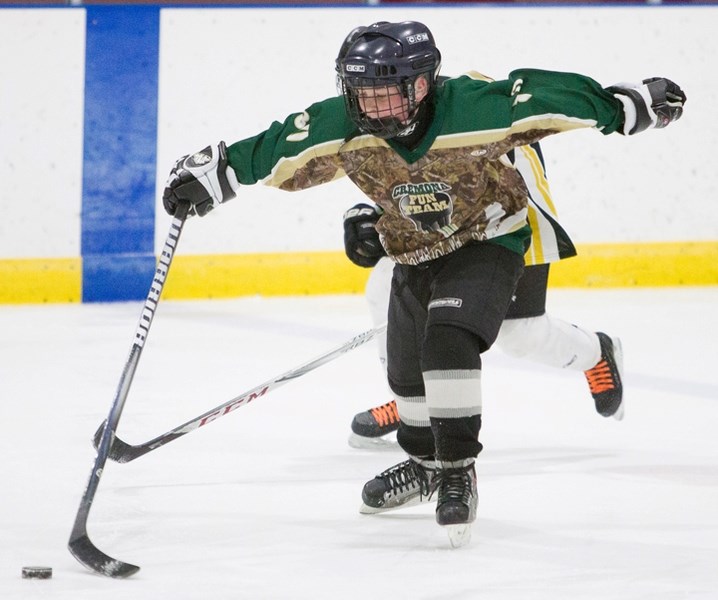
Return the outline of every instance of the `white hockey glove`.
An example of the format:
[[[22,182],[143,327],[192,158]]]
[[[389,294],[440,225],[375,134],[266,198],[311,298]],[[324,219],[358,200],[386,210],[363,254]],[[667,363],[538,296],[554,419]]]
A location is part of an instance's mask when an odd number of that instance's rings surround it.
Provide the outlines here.
[[[670,80],[663,78],[652,78],[643,80],[642,84],[619,83],[606,89],[623,103],[625,118],[624,125],[621,131],[624,135],[632,135],[643,131],[649,128],[663,128],[681,117],[686,100],[686,96],[679,86]]]
[[[163,195],[163,206],[170,215],[175,215],[179,201],[186,201],[190,203],[189,215],[204,216],[218,205],[235,197],[240,186],[232,168],[228,166],[226,144],[222,141],[215,145],[211,145],[192,155],[181,157],[175,164],[169,175]]]

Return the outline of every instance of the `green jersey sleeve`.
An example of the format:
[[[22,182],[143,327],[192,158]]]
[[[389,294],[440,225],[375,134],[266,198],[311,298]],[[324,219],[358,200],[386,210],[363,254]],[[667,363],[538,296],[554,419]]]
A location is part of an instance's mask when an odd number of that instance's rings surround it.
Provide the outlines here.
[[[623,104],[597,82],[589,77],[573,73],[557,72],[534,69],[520,69],[512,72],[505,85],[510,85],[511,107],[511,119],[513,123],[527,123],[544,121],[553,117],[560,130],[573,128],[572,123],[577,127],[588,125],[597,129],[604,134],[609,134],[618,130],[624,122]]]
[[[604,134],[610,134],[620,129],[624,121],[623,104],[594,80],[583,75],[534,69],[520,69],[512,72],[507,79],[495,81],[482,81],[466,76],[460,77],[444,85],[445,104],[447,108],[443,133],[458,133],[473,129],[477,134],[477,140],[488,142],[519,136],[525,145],[548,135],[580,128],[596,128]],[[532,131],[537,135],[525,135]]]
[[[354,128],[347,116],[342,98],[338,97],[315,103],[303,112],[292,114],[282,122],[275,122],[265,131],[253,137],[238,141],[228,147],[228,163],[234,170],[241,185],[250,185],[260,182],[270,186],[290,191],[302,189],[330,181],[344,175],[337,151]]]

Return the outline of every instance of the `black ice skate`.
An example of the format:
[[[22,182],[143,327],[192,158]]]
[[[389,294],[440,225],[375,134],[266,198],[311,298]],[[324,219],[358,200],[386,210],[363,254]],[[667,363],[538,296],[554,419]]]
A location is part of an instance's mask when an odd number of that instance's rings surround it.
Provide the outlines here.
[[[600,342],[601,358],[597,365],[584,372],[592,395],[594,399],[597,412],[606,418],[612,416],[618,420],[622,420],[624,413],[622,375],[623,365],[623,359],[621,343],[618,338],[612,338],[601,332],[596,332]]]
[[[371,514],[411,506],[419,503],[429,501],[433,488],[433,481],[436,470],[434,459],[416,459],[412,457],[407,460],[387,469],[365,484],[362,493],[363,503],[359,511],[364,514]]]
[[[442,468],[438,470],[434,483],[438,491],[438,502],[436,512],[436,520],[439,525],[446,528],[452,547],[456,548],[467,544],[471,537],[471,525],[476,518],[478,500],[475,467],[473,461],[469,465],[458,468]]]
[[[399,428],[399,417],[396,402],[392,401],[385,404],[368,410],[355,415],[351,424],[352,433],[348,442],[351,447],[366,449],[392,449],[397,447],[396,440],[385,437]]]

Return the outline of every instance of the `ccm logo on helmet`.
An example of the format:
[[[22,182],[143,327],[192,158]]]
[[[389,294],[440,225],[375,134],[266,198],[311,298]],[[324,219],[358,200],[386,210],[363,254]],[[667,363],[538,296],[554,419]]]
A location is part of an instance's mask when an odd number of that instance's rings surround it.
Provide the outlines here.
[[[428,33],[424,32],[425,33],[420,33],[413,35],[408,36],[406,39],[409,44],[413,44],[421,42],[429,41]]]
[[[355,65],[347,64],[345,68],[347,72],[365,72],[365,65]]]

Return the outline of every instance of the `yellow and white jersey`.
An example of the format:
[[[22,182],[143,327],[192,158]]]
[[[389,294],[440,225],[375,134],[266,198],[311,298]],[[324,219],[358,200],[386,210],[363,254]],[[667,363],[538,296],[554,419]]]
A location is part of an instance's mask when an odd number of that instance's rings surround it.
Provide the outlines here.
[[[509,154],[510,159],[523,178],[529,192],[528,213],[528,220],[532,231],[531,245],[525,255],[525,265],[535,265],[553,262],[576,255],[576,250],[568,235],[557,221],[557,212],[552,199],[548,182],[545,171],[545,167],[539,143],[518,147]]]

